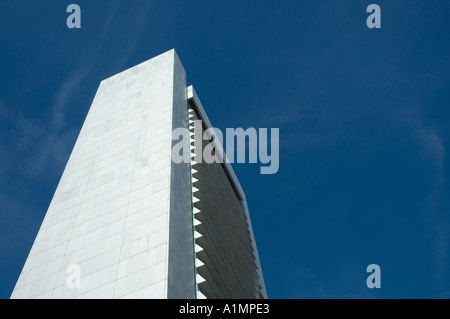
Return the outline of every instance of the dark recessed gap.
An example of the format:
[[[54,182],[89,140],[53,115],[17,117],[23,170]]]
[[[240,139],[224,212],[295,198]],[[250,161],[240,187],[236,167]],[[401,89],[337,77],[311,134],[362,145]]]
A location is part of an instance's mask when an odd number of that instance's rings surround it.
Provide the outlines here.
[[[237,187],[225,163],[220,163],[222,168],[224,171],[237,197],[240,202],[243,200]],[[203,119],[193,98],[189,98],[188,101],[188,106],[189,108],[194,110],[198,119],[202,120],[202,124],[204,132],[208,128],[205,123]],[[225,153],[224,149],[222,153]]]

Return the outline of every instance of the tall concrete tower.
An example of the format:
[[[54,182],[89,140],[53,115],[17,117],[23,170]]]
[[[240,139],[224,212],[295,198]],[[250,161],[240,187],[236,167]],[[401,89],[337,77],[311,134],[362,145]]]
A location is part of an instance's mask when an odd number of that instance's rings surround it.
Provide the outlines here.
[[[204,131],[212,126],[192,86],[187,87],[185,71],[174,50],[167,52],[101,82],[93,102],[23,269],[11,297],[13,298],[267,298],[263,277],[244,193],[230,165],[226,163],[195,163],[193,149],[190,162],[176,163],[172,161],[173,129],[183,128],[193,131],[194,120],[202,120]],[[194,142],[194,134],[190,134],[190,141]]]

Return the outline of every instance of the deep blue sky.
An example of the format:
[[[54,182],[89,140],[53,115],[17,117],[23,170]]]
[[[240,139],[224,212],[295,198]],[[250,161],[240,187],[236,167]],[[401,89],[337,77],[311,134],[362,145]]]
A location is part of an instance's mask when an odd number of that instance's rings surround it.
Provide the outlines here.
[[[52,197],[100,81],[170,49],[175,48],[186,70],[189,84],[193,84],[214,126],[224,130],[228,127],[280,128],[280,171],[274,175],[259,175],[259,164],[235,164],[234,168],[246,193],[269,297],[274,298],[450,298],[449,250],[450,204],[449,163],[446,155],[450,136],[450,1],[317,0],[313,1],[140,1],[136,0],[12,1],[0,0],[0,298],[9,298]],[[66,26],[66,8],[71,2],[80,5],[82,12],[82,30],[69,30]],[[366,7],[372,3],[380,4],[382,12],[382,29],[368,29]],[[370,290],[366,286],[366,267],[373,263],[380,265],[382,288]]]

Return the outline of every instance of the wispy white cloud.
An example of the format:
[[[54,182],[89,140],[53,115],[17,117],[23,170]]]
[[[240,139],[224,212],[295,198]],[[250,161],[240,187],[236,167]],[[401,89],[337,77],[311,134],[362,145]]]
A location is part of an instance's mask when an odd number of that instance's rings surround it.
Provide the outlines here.
[[[146,24],[148,21],[150,12],[153,6],[153,1],[147,1],[138,7],[139,11],[133,14],[134,18],[132,22],[132,30],[135,30],[128,39],[128,43],[124,46],[126,49],[121,55],[119,60],[115,63],[115,69],[120,69],[127,61],[131,55],[134,51],[136,47],[142,39],[143,35],[146,30]]]
[[[39,221],[42,220],[43,212],[37,212],[33,207],[29,207],[28,203],[22,199],[14,198],[0,194],[1,209],[0,210],[0,251],[2,252],[2,256],[0,264],[0,269],[4,269],[8,268],[8,264],[14,260],[23,257],[19,252],[30,248],[25,246],[30,242],[38,229],[36,228],[40,225]],[[11,242],[15,243],[16,247],[20,246],[21,250],[15,249],[10,249]]]
[[[23,202],[23,197],[30,193],[25,184],[37,179],[50,172],[55,171],[55,167],[63,168],[75,140],[78,129],[74,130],[68,126],[67,109],[75,98],[75,92],[90,73],[96,63],[108,34],[110,28],[121,2],[116,0],[111,7],[103,26],[100,30],[98,40],[93,46],[87,47],[85,53],[80,56],[73,70],[54,94],[52,104],[49,108],[50,112],[47,121],[34,119],[27,114],[21,114],[15,111],[14,105],[8,105],[0,97],[0,120],[7,122],[10,136],[6,136],[0,145],[0,186],[5,190],[12,188],[20,191],[20,195],[15,191],[0,194],[0,250],[3,254],[0,264],[0,269],[6,269],[12,261],[24,257],[16,255],[16,251],[6,249],[9,242],[14,241],[17,246],[23,246],[19,251],[25,251],[35,234],[36,228],[43,216],[44,212],[28,205],[27,201]],[[11,180],[11,175],[20,174],[22,178]]]
[[[5,117],[7,110],[1,98],[0,99],[0,120]]]
[[[104,20],[105,21],[102,28],[101,29],[98,36],[96,38],[97,42],[97,46],[96,47],[92,52],[92,56],[97,58],[104,43],[110,29],[112,23],[113,23],[115,15],[117,14],[119,7],[122,2],[123,1],[114,1],[116,2],[111,2],[112,4],[110,7],[108,14]]]
[[[52,167],[54,163],[59,166],[63,165],[67,160],[68,155],[75,139],[77,132],[67,128],[66,114],[68,105],[74,98],[73,94],[78,87],[89,74],[97,62],[115,17],[122,1],[115,1],[111,5],[106,17],[105,21],[97,36],[95,46],[85,51],[84,55],[80,56],[77,66],[67,78],[54,96],[54,102],[51,108],[50,119],[49,123],[37,122],[24,117],[17,122],[22,134],[20,140],[23,148],[29,147],[31,143],[36,143],[33,156],[30,156],[26,164],[28,173],[33,176],[37,176],[43,172],[45,167]],[[39,141],[36,140],[38,135]]]
[[[450,235],[450,217],[448,212],[444,211],[440,205],[440,201],[442,197],[442,189],[445,175],[445,156],[446,151],[444,142],[439,128],[436,124],[428,122],[421,114],[418,108],[409,107],[407,111],[404,111],[402,115],[412,129],[411,134],[418,144],[421,156],[431,164],[427,167],[432,169],[434,173],[427,197],[428,208],[430,213],[427,217],[428,221],[427,227],[433,232],[435,249],[434,253],[436,260],[436,276],[438,281],[445,276],[448,270],[449,247]]]
[[[20,115],[14,114],[14,120],[4,102],[0,98],[0,119],[6,118],[15,125],[14,140],[15,146],[24,159],[22,164],[25,168],[25,173],[31,178],[35,178],[51,167],[64,165],[72,147],[78,130],[68,129],[66,115],[68,106],[74,98],[74,93],[96,64],[104,49],[104,45],[110,33],[117,14],[124,1],[113,1],[110,6],[103,24],[98,32],[97,41],[79,57],[75,68],[69,75],[55,94],[48,121],[38,121],[29,117],[25,114]],[[130,35],[126,48],[115,64],[119,68],[127,61],[142,38],[148,16],[153,3],[149,1],[140,6],[134,20],[130,22],[136,32]],[[7,168],[6,162],[15,162],[14,154],[10,152],[2,152],[2,160]]]
[[[73,141],[75,133],[73,130],[67,130],[66,119],[67,105],[73,97],[73,93],[82,81],[89,73],[93,64],[84,67],[76,68],[64,83],[58,92],[56,92],[51,110],[50,124],[42,123],[38,123],[25,118],[20,120],[18,124],[22,133],[22,140],[23,147],[30,147],[30,143],[38,142],[34,151],[34,156],[30,156],[26,164],[28,173],[34,176],[39,175],[43,170],[46,163],[50,164],[54,162],[58,165],[62,165],[61,161],[67,160],[66,153],[71,150],[69,148]],[[64,156],[59,152],[64,151]],[[36,141],[36,137],[39,137],[39,141]],[[61,145],[67,145],[65,148]],[[47,166],[52,167],[53,165]]]

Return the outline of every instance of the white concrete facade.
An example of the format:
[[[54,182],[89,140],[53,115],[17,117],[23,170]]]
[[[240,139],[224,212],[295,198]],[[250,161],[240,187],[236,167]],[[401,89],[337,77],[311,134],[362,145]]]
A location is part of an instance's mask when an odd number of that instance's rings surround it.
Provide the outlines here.
[[[172,50],[105,80],[100,85],[71,155],[15,288],[11,298],[195,298],[193,242],[192,231],[191,186],[189,164],[175,164],[171,161],[172,131],[174,127],[187,127],[186,90],[186,74],[175,52]],[[69,264],[81,267],[80,288],[70,288],[67,284]]]

